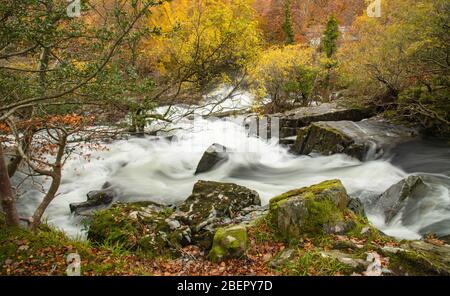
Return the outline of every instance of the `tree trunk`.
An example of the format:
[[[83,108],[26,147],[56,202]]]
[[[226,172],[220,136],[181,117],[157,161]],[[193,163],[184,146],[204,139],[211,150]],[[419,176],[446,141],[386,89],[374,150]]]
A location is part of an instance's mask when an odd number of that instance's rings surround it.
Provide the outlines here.
[[[8,169],[5,162],[2,144],[0,144],[0,194],[1,204],[6,216],[6,221],[7,225],[12,226],[19,226],[20,220],[19,222],[19,217],[17,212],[15,199],[12,188],[10,180],[8,173]]]
[[[61,174],[60,172],[55,174],[52,181],[51,185],[48,191],[43,200],[35,211],[32,217],[31,222],[29,226],[29,230],[36,231],[38,227],[39,226],[43,215],[45,211],[55,197],[61,182]]]

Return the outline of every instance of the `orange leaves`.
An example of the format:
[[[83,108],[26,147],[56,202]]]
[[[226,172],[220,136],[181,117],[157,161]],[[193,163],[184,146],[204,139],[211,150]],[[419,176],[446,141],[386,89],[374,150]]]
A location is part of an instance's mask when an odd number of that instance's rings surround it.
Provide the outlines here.
[[[14,126],[18,131],[22,131],[28,129],[38,130],[46,127],[51,128],[59,127],[72,128],[72,129],[94,124],[95,117],[91,116],[83,116],[75,114],[67,114],[65,115],[55,115],[40,117],[35,117],[31,119],[15,122]],[[9,125],[3,122],[0,122],[0,133],[12,133],[11,129]]]

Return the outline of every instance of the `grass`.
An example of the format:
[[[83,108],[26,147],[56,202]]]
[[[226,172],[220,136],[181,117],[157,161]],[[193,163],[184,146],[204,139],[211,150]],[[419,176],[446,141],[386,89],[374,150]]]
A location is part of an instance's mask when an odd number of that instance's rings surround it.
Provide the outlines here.
[[[280,268],[282,273],[287,275],[296,276],[309,276],[313,275],[330,276],[347,274],[351,273],[351,269],[347,266],[332,258],[327,258],[322,255],[319,250],[315,249],[310,251],[299,251],[298,257],[294,260],[288,261],[285,265]]]

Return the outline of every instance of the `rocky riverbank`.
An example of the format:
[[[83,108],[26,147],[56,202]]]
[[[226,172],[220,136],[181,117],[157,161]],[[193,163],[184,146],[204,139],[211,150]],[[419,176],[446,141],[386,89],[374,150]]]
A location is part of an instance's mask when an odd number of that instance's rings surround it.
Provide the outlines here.
[[[97,212],[90,223],[89,240],[100,247],[106,243],[120,246],[132,252],[156,260],[184,260],[187,265],[196,266],[200,260],[218,268],[239,262],[245,266],[250,258],[259,258],[254,252],[262,248],[272,252],[259,255],[265,270],[278,274],[311,274],[326,275],[331,274],[354,275],[450,275],[450,246],[431,235],[420,241],[399,241],[380,232],[367,221],[360,200],[349,197],[345,188],[339,180],[330,180],[319,184],[290,191],[272,199],[268,208],[261,207],[257,193],[235,184],[200,181],[195,185],[191,196],[178,206],[171,207],[147,203],[117,204],[110,209]],[[195,257],[186,256],[186,250],[195,251]],[[386,193],[380,199],[385,199]]]

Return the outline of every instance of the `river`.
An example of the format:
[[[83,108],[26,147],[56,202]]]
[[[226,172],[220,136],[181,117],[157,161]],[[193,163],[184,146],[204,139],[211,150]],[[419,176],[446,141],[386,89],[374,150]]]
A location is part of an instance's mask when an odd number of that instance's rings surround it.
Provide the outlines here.
[[[218,120],[196,118],[195,123],[191,120],[185,119],[176,125],[184,129],[175,132],[177,138],[171,141],[149,136],[117,141],[105,145],[106,149],[84,152],[92,155],[89,159],[76,155],[71,157],[64,168],[62,183],[57,197],[46,212],[46,218],[49,223],[73,236],[85,236],[82,219],[71,215],[68,204],[86,200],[86,195],[89,191],[99,189],[107,181],[117,187],[122,196],[121,201],[140,201],[149,200],[165,204],[177,203],[187,198],[197,180],[207,180],[236,183],[257,191],[260,195],[263,204],[267,204],[271,198],[289,190],[336,178],[342,181],[350,195],[359,197],[364,200],[380,194],[408,175],[420,172],[436,174],[448,181],[450,173],[450,151],[447,145],[424,144],[420,142],[410,146],[404,145],[393,151],[389,156],[379,160],[360,161],[345,155],[319,156],[296,156],[289,154],[287,148],[281,146],[274,140],[268,141],[249,136],[243,124],[243,116]],[[418,230],[425,225],[429,225],[450,217],[450,199],[448,187],[436,184],[437,190],[430,197],[435,204],[413,225],[406,227],[399,221],[386,226],[382,216],[368,209],[369,220],[378,228],[386,233],[400,238],[413,239],[419,238]],[[195,169],[204,151],[213,143],[219,143],[233,150],[228,161],[217,169],[205,174],[194,176]],[[30,214],[41,198],[41,193],[30,188],[18,201],[21,214]],[[247,94],[242,94],[236,97],[241,108],[252,101]],[[237,107],[226,101],[225,106],[231,109]]]

